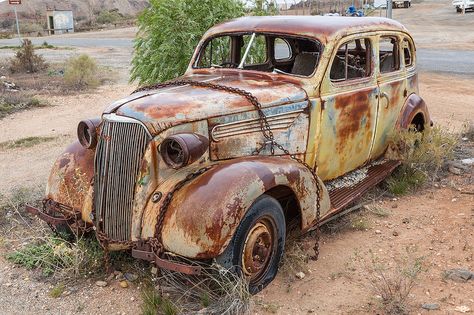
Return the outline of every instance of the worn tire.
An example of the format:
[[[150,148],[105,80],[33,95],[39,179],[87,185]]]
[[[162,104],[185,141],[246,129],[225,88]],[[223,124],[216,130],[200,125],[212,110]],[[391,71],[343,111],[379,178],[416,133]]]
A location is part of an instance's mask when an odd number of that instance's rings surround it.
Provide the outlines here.
[[[285,217],[280,204],[275,198],[267,195],[262,195],[251,206],[242,220],[226,250],[216,259],[217,263],[227,269],[230,269],[239,274],[244,276],[249,282],[249,290],[251,294],[256,294],[264,288],[275,278],[284,250],[286,232]],[[261,253],[257,248],[263,248],[261,241],[252,242],[252,239],[258,236],[258,240],[265,238],[266,234],[261,234],[254,235],[258,229],[262,229],[262,225],[266,225],[273,235],[273,240],[270,246],[270,256],[265,261],[265,266],[254,276],[248,274],[251,270],[245,271],[244,261],[249,255],[245,255],[252,247],[252,252],[251,256],[255,259]],[[253,247],[248,244],[254,244]]]

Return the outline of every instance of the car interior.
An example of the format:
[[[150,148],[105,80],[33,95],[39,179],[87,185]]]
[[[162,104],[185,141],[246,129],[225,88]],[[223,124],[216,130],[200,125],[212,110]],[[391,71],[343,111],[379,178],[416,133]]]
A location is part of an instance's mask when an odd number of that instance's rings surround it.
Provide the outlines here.
[[[343,44],[339,47],[331,67],[330,78],[332,82],[338,82],[347,80],[367,77],[371,75],[371,64],[370,60],[371,56],[370,39],[355,39]]]
[[[321,52],[321,44],[315,40],[291,36],[287,36],[268,34],[231,34],[212,38],[205,43],[194,66],[196,68],[237,68],[267,72],[271,72],[302,76],[309,76],[313,74],[318,65]]]

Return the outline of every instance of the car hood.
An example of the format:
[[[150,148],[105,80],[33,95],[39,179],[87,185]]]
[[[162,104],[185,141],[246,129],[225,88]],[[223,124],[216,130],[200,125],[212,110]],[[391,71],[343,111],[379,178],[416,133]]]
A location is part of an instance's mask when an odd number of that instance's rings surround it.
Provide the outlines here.
[[[134,93],[128,97],[114,103],[106,109],[105,114],[112,113],[122,116],[134,118],[144,123],[153,135],[171,127],[182,123],[200,120],[212,117],[253,110],[254,106],[241,95],[206,87],[199,87],[186,85],[167,87]],[[178,80],[189,80],[212,83],[242,89],[251,93],[257,98],[264,108],[284,104],[303,101],[307,99],[307,94],[298,81],[283,75],[257,73],[253,71],[235,71],[226,69],[195,73],[178,78]]]

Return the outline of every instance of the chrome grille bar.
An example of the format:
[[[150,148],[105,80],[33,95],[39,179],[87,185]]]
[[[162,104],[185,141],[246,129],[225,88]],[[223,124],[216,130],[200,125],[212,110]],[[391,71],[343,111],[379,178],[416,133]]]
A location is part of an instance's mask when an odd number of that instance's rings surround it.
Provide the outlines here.
[[[102,231],[106,233],[111,240],[124,241],[129,240],[131,236],[132,212],[135,188],[141,162],[150,137],[143,125],[137,121],[127,118],[121,118],[117,116],[112,116],[104,119],[96,151],[95,163],[94,201],[96,216],[96,223]]]

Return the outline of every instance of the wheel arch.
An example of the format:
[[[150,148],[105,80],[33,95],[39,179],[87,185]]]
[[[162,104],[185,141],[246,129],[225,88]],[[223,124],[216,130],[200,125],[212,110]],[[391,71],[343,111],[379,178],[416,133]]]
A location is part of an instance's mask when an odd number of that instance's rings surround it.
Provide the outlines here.
[[[162,231],[163,246],[169,251],[189,258],[208,259],[216,257],[225,250],[243,217],[255,200],[264,194],[285,198],[284,194],[289,194],[297,198],[302,230],[309,229],[316,222],[316,183],[310,171],[304,166],[288,158],[276,157],[247,157],[228,161],[216,165],[211,169],[178,191],[174,196],[165,216]],[[143,225],[154,231],[156,216],[160,206],[158,202],[152,211],[145,214]],[[322,190],[320,202],[322,215],[329,210],[330,206],[329,196],[323,182],[319,180]],[[142,239],[150,236],[142,233]],[[146,222],[147,218],[153,218],[154,220]]]
[[[432,124],[429,112],[427,106],[425,102],[421,97],[416,94],[411,94],[407,99],[401,110],[397,124],[397,129],[406,129],[410,127],[413,122],[417,125],[422,124],[422,129],[428,127]]]
[[[46,190],[46,197],[60,203],[82,211],[82,219],[87,222],[90,222],[89,213],[92,207],[92,189],[91,182],[94,175],[94,159],[95,151],[89,149],[85,149],[77,140],[67,147],[63,153],[59,156],[53,165],[48,180]]]

